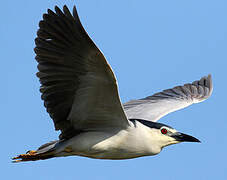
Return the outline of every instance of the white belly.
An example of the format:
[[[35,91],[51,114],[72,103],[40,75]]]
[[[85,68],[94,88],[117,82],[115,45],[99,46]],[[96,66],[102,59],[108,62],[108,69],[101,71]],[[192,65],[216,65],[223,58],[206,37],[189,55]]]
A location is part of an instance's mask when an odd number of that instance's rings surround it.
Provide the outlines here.
[[[75,155],[84,156],[92,158],[103,159],[126,159],[133,158],[150,155],[154,155],[160,152],[160,149],[157,149],[151,146],[151,143],[149,138],[149,134],[145,130],[141,131],[137,128],[131,128],[114,133],[98,132],[91,132],[83,133],[71,139],[66,142],[63,149],[67,149],[67,152],[64,151],[58,154],[58,156],[66,156]]]

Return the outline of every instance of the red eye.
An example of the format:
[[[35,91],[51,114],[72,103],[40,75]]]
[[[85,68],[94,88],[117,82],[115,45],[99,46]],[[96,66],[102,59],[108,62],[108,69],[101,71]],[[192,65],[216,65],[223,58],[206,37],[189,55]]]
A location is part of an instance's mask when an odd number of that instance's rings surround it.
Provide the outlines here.
[[[163,128],[162,130],[161,128],[161,133],[163,134],[167,134],[168,130],[167,132],[167,129]]]

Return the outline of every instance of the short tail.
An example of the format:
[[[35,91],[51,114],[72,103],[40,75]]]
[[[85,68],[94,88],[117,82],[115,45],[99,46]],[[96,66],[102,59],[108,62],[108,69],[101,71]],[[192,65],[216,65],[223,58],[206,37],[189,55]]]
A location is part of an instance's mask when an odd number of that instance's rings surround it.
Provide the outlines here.
[[[13,161],[12,162],[14,163],[27,161],[31,161],[42,160],[51,158],[55,157],[55,152],[54,154],[55,147],[54,149],[55,145],[59,142],[57,141],[52,141],[50,142],[45,144],[40,147],[36,150],[31,150],[29,151],[25,154],[21,154],[17,156],[12,158]]]

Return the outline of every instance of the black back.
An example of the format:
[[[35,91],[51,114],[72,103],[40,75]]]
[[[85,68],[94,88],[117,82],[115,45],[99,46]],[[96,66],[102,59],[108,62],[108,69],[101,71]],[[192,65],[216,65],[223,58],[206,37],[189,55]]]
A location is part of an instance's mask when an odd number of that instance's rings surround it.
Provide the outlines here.
[[[129,119],[129,121],[131,121],[136,127],[136,123],[135,122],[137,121],[143,124],[143,125],[147,126],[151,128],[159,129],[164,126],[168,127],[173,129],[173,128],[167,125],[160,123],[150,121],[141,119]]]

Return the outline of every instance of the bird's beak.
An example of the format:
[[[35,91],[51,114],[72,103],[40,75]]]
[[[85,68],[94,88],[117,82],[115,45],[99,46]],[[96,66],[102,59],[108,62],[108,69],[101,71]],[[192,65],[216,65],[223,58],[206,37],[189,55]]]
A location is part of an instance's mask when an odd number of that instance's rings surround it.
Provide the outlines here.
[[[183,142],[201,142],[201,141],[194,137],[183,133],[178,132],[176,133],[175,133],[171,136],[174,138],[178,141]]]

